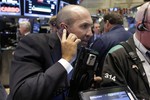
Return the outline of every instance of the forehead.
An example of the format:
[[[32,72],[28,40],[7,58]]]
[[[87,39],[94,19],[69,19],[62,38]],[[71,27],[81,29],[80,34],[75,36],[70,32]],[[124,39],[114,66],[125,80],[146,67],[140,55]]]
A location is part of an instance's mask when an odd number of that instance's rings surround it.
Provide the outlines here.
[[[94,23],[95,28],[96,27],[99,27],[101,25],[98,23]]]
[[[76,21],[75,21],[74,25],[81,25],[79,26],[85,25],[92,26],[93,22],[92,24],[92,20],[88,19],[81,19]]]
[[[93,22],[91,16],[87,14],[83,14],[78,16],[77,14],[74,19],[75,21],[75,23],[84,24],[90,24],[90,26]]]

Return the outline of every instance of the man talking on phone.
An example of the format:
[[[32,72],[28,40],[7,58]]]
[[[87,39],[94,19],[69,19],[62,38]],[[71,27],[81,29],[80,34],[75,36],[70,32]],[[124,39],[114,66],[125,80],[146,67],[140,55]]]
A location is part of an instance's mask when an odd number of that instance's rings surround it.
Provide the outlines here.
[[[77,5],[69,5],[62,8],[57,15],[57,23],[58,31],[57,33],[47,34],[31,34],[22,39],[19,43],[14,53],[10,71],[10,93],[8,99],[9,100],[62,100],[66,99],[67,91],[67,90],[69,86],[68,81],[68,77],[73,68],[71,64],[74,60],[76,56],[77,50],[79,43],[83,46],[86,46],[89,39],[92,35],[91,28],[92,24],[92,20],[89,11],[85,8],[81,6]]]

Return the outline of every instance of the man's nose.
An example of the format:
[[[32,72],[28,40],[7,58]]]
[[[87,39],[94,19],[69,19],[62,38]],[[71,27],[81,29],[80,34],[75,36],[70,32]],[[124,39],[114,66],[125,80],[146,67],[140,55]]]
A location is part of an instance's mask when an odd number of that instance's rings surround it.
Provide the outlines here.
[[[88,29],[87,34],[87,36],[91,37],[92,35],[93,37],[93,34],[91,29],[92,28]]]

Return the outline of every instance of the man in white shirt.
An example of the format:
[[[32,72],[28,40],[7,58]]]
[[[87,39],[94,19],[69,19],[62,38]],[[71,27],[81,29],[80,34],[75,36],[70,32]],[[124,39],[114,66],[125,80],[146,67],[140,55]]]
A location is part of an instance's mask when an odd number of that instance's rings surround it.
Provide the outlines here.
[[[90,14],[88,10],[85,8],[81,6],[77,5],[69,5],[67,6],[66,6],[58,12],[57,17],[57,25],[58,29],[57,33],[45,34],[31,34],[22,39],[18,44],[17,48],[16,48],[14,53],[10,71],[10,93],[8,99],[9,100],[66,100],[66,93],[68,89],[69,86],[68,81],[68,77],[70,73],[73,69],[72,62],[76,56],[77,50],[79,43],[83,46],[87,46],[89,38],[92,36],[91,27],[93,22]]]
[[[136,19],[136,26],[137,28],[135,34],[125,43],[129,44],[128,49],[129,47],[133,50],[131,52],[127,52],[127,49],[120,45],[118,45],[112,48],[107,55],[103,66],[102,75],[103,80],[101,84],[102,87],[113,86],[129,86],[139,100],[149,100],[150,98],[150,59],[147,55],[147,54],[150,50],[150,12],[149,14],[150,6],[150,2],[148,2],[141,6],[137,12]]]

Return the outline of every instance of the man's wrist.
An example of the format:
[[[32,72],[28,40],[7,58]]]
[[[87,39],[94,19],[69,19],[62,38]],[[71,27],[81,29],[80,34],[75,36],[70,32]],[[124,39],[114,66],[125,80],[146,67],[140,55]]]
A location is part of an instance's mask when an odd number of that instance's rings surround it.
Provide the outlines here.
[[[63,58],[61,58],[58,62],[65,68],[68,74],[70,73],[73,68],[71,64],[66,60]]]

